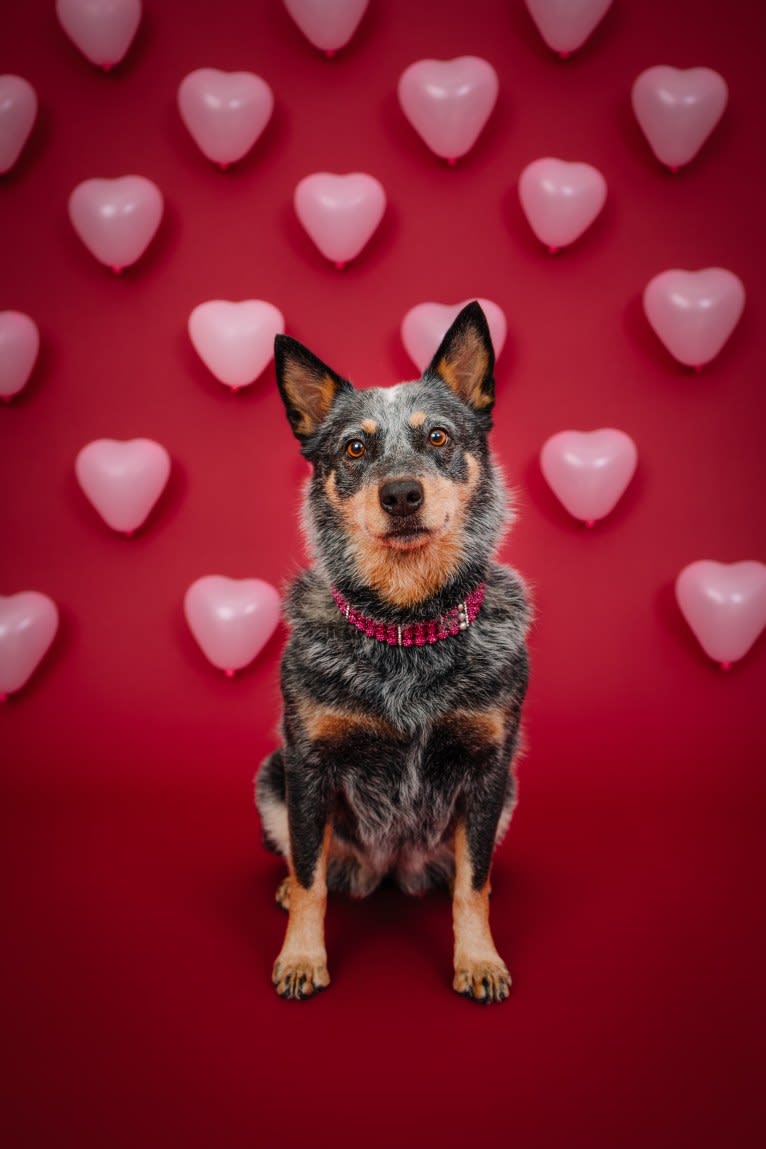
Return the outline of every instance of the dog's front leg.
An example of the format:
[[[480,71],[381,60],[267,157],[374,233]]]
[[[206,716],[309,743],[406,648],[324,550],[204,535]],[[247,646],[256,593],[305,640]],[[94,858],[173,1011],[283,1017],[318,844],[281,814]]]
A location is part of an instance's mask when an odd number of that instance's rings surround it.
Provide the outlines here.
[[[283,945],[273,969],[272,981],[281,997],[292,999],[305,999],[330,984],[324,938],[324,924],[327,896],[327,861],[332,831],[330,823],[319,809],[311,803],[306,794],[296,795],[288,783],[288,816],[290,829],[291,855],[289,862],[289,919]]]
[[[504,1000],[509,994],[511,982],[510,975],[494,944],[489,925],[489,873],[494,836],[488,828],[471,819],[470,815],[458,822],[455,833],[455,879],[453,896],[454,958],[454,974],[453,987],[458,993],[484,1003]]]

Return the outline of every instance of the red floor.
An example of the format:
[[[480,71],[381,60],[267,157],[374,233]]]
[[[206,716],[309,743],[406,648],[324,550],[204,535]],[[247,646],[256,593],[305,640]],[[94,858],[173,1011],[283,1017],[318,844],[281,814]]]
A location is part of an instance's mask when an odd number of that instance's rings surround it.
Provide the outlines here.
[[[17,167],[0,179],[0,305],[35,317],[44,348],[28,388],[0,414],[0,594],[39,589],[58,602],[62,623],[53,648],[27,687],[0,708],[4,1060],[0,1136],[13,1149],[130,1147],[511,1146],[517,1149],[754,1149],[764,1143],[766,739],[766,638],[726,675],[706,658],[676,608],[671,587],[680,568],[698,558],[766,560],[763,350],[762,51],[766,17],[751,3],[615,4],[584,48],[565,63],[546,50],[521,3],[373,3],[350,46],[329,62],[309,46],[277,2],[224,0],[219,5],[149,4],[129,57],[108,77],[91,67],[65,38],[46,1],[0,11],[1,70],[26,76],[40,96],[39,121]],[[232,397],[198,360],[185,331],[189,311],[206,298],[266,298],[285,313],[287,330],[359,384],[390,383],[413,373],[398,334],[404,312],[420,301],[456,302],[478,294],[504,307],[510,335],[498,365],[497,452],[518,495],[520,521],[502,551],[533,583],[537,609],[520,808],[496,862],[492,913],[496,939],[515,977],[508,1004],[481,1010],[450,991],[450,917],[447,899],[410,900],[386,888],[364,903],[332,902],[327,925],[333,987],[311,1004],[278,1001],[268,980],[285,921],[271,900],[282,869],[260,846],[250,779],[277,736],[279,631],[253,666],[229,682],[203,659],[180,609],[187,585],[205,573],[260,577],[280,586],[302,561],[296,512],[303,471],[268,369],[256,385]],[[500,101],[474,150],[451,171],[428,152],[399,112],[395,81],[413,60],[471,53],[488,58],[500,75]],[[639,302],[645,282],[664,267],[727,266],[746,283],[746,312],[722,353],[698,377],[675,364],[648,327]],[[717,68],[731,88],[728,111],[696,160],[673,178],[654,161],[629,109],[630,83],[655,63]],[[273,86],[276,113],[249,157],[224,175],[203,160],[177,116],[175,87],[199,66],[253,69]],[[539,473],[538,450],[554,431],[613,425],[631,433],[639,447],[639,471],[614,514],[587,533],[561,510]],[[172,479],[146,526],[129,542],[104,527],[75,484],[73,460],[84,443],[101,436],[157,438],[173,457]],[[166,198],[162,227],[142,261],[116,279],[84,250],[67,220],[66,198],[80,180],[132,172],[154,179]],[[292,188],[306,173],[368,170],[386,186],[389,209],[366,251],[340,274],[316,252],[292,213]],[[544,154],[596,164],[610,185],[605,211],[577,244],[552,259],[532,236],[519,208],[515,184],[524,165]]]
[[[4,1119],[12,1146],[254,1145],[413,1144],[515,1143],[529,1147],[759,1144],[762,1092],[762,816],[735,800],[619,794],[612,788],[555,794],[530,781],[512,838],[496,864],[493,910],[496,938],[514,973],[514,991],[506,1009],[480,1009],[451,993],[449,909],[446,897],[412,901],[387,888],[365,904],[332,903],[327,932],[335,984],[323,997],[305,1006],[280,1002],[267,985],[284,918],[270,900],[281,871],[258,852],[244,793],[230,784],[191,793],[87,793],[14,796],[12,821],[3,834],[14,867],[4,947],[7,987]]]

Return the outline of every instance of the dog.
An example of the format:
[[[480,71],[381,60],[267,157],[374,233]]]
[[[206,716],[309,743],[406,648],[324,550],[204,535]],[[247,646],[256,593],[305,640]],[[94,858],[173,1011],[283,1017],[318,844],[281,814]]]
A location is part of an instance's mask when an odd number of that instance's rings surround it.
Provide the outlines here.
[[[328,890],[366,897],[388,876],[413,895],[442,884],[451,890],[454,933],[454,990],[481,1003],[501,1002],[509,996],[510,975],[495,946],[489,926],[490,870],[494,848],[507,829],[516,800],[515,756],[519,747],[521,710],[529,679],[526,635],[531,613],[525,586],[517,572],[492,560],[502,535],[513,518],[507,491],[487,445],[495,399],[494,354],[486,318],[476,301],[461,310],[420,380],[359,391],[291,337],[275,337],[276,378],[291,426],[312,469],[304,500],[303,523],[313,564],[291,583],[284,604],[289,633],[281,664],[283,744],[263,762],[254,784],[265,844],[287,859],[288,875],[277,891],[277,902],[290,913],[284,943],[273,969],[273,984],[284,999],[307,999],[330,984],[323,930]]]

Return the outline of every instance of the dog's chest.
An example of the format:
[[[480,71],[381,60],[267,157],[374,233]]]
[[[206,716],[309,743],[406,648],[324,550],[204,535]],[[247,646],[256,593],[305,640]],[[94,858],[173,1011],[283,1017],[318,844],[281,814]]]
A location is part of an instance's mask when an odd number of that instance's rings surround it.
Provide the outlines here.
[[[364,657],[339,659],[348,699],[353,708],[379,714],[389,725],[408,737],[411,745],[411,760],[415,769],[434,726],[441,716],[458,706],[461,697],[471,684],[470,660],[467,656],[466,645],[462,638],[415,651],[377,644],[364,649]]]
[[[426,731],[421,731],[407,745],[389,746],[379,744],[361,749],[341,774],[339,788],[341,807],[346,816],[349,836],[368,846],[399,848],[406,844],[432,847],[440,841],[449,826],[458,792],[457,780],[440,774],[432,757],[431,740]]]

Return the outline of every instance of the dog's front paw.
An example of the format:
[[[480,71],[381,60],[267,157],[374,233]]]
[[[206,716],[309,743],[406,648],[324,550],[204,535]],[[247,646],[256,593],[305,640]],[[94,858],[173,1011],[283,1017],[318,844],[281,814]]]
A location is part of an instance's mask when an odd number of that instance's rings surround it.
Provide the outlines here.
[[[303,1000],[326,988],[331,983],[324,956],[286,955],[280,954],[274,966],[272,980],[278,994],[285,999]]]
[[[457,993],[483,1004],[503,1001],[508,997],[511,986],[511,979],[508,969],[499,957],[495,959],[483,960],[462,960],[456,963],[453,987]]]

